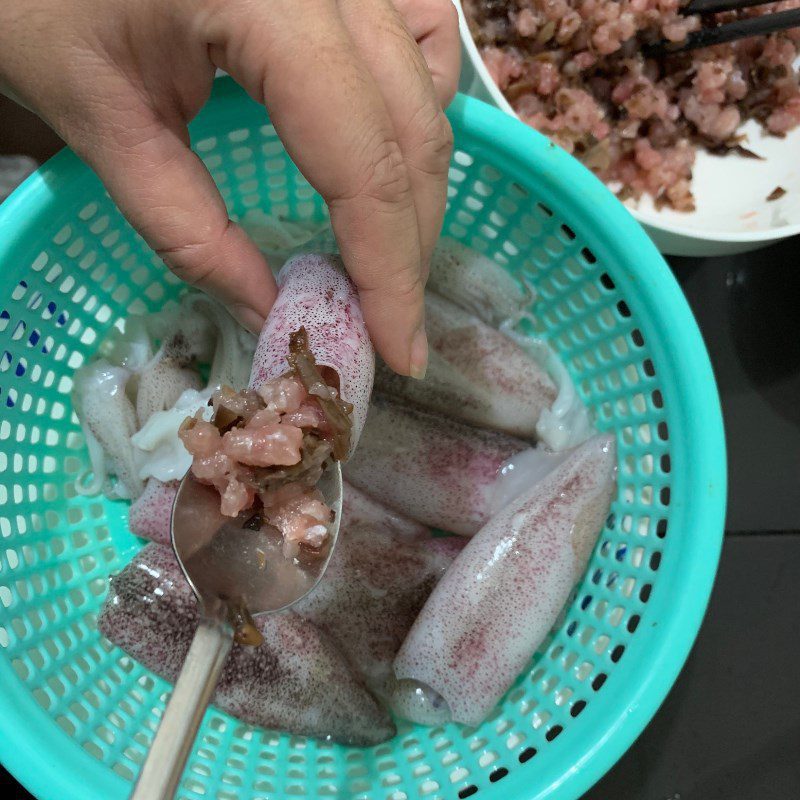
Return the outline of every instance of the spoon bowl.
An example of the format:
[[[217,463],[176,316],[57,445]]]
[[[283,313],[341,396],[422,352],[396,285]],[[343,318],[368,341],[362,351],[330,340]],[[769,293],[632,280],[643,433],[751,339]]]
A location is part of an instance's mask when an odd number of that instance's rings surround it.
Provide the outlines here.
[[[334,515],[326,541],[320,551],[311,552],[301,547],[296,557],[285,557],[283,550],[283,538],[278,530],[262,521],[257,513],[246,510],[234,518],[221,515],[219,494],[214,487],[201,483],[189,472],[181,482],[172,511],[172,544],[179,562],[206,615],[225,620],[225,605],[245,607],[252,617],[285,609],[299,600],[315,587],[325,572],[337,540],[341,515],[342,491],[341,467],[337,461],[325,470],[317,486]]]

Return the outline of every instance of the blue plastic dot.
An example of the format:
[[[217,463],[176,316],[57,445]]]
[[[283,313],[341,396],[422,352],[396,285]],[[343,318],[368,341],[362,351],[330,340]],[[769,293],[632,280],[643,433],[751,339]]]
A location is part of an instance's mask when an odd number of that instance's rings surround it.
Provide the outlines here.
[[[34,347],[38,342],[40,338],[40,334],[37,330],[33,330],[30,335],[29,340],[29,344]]]
[[[26,370],[25,366],[21,363],[18,363],[16,368],[15,373],[17,377],[21,377],[25,374]]]

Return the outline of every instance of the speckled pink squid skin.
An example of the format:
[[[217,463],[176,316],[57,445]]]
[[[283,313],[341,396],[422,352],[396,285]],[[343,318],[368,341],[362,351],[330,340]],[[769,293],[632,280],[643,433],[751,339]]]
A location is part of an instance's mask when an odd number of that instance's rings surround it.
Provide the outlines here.
[[[584,570],[608,512],[615,485],[616,450],[614,437],[600,434],[578,447],[562,465],[496,515],[468,544],[434,590],[404,642],[394,663],[397,679],[410,679],[432,688],[448,702],[453,721],[476,726],[484,720],[524,667],[549,631]]]
[[[359,448],[343,470],[347,481],[385,505],[430,526],[466,536],[474,535],[489,518],[492,494],[499,468],[510,457],[528,446],[526,442],[502,433],[469,427],[460,422],[396,404],[382,397],[375,397],[372,403]]]
[[[408,541],[420,540],[430,538],[431,530],[425,525],[380,503],[345,480],[343,487],[343,501],[341,527],[345,530],[358,525],[364,525],[373,526],[397,535]]]
[[[135,535],[162,544],[170,544],[171,536],[171,517],[173,505],[180,481],[172,481],[165,483],[155,478],[151,478],[147,481],[143,494],[130,506],[128,523],[130,531]]]
[[[261,332],[254,357],[249,386],[256,389],[265,381],[283,374],[288,370],[289,336],[303,326],[307,331],[310,349],[319,365],[334,368],[340,379],[340,396],[353,405],[353,433],[351,438],[350,455],[355,448],[366,418],[374,377],[374,351],[363,319],[356,288],[345,272],[340,257],[332,255],[307,254],[296,256],[287,261],[278,275],[279,294]]]
[[[224,667],[212,703],[247,723],[301,735],[331,737],[334,741],[367,747],[390,739],[396,730],[389,716],[355,676],[341,653],[325,634],[291,611],[260,618],[257,623],[266,641],[258,648],[234,645]],[[138,661],[171,682],[177,679],[198,621],[196,600],[169,548],[151,543],[114,579],[98,620],[100,632]]]
[[[533,439],[536,434],[536,424],[543,410],[551,406],[557,395],[556,387],[545,371],[517,343],[450,301],[429,291],[426,295],[426,322],[429,344],[429,365],[425,380],[419,381],[399,376],[380,363],[376,372],[375,389],[384,395],[474,425]]]
[[[459,537],[443,537],[420,542],[409,542],[401,536],[372,525],[355,525],[342,531],[324,579],[315,590],[294,607],[297,613],[313,622],[336,642],[370,688],[379,696],[388,698],[393,680],[392,662],[407,633],[432,590],[463,547],[466,540]]]

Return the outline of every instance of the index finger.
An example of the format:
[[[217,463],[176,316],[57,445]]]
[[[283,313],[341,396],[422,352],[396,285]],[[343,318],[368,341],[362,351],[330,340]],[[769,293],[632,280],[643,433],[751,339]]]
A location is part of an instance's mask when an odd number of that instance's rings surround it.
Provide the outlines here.
[[[240,23],[240,15],[228,14],[229,24],[219,34],[220,45],[212,44],[211,57],[268,107],[274,125],[296,165],[328,203],[331,219],[345,265],[358,288],[365,320],[376,349],[391,368],[402,374],[421,374],[427,361],[419,232],[408,171],[381,93],[365,64],[361,61],[332,0],[310,0],[299,5],[292,0],[274,0],[268,4],[247,4],[248,13]]]

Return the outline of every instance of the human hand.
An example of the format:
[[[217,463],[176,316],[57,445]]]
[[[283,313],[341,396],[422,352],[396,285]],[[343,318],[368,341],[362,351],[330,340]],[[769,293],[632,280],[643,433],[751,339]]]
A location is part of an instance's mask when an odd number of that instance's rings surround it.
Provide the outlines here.
[[[270,111],[270,117],[290,156],[326,201],[345,264],[359,289],[365,320],[378,353],[399,373],[422,376],[427,360],[423,297],[428,262],[443,220],[452,135],[443,111],[456,91],[460,55],[456,12],[449,0],[149,0],[28,0],[20,4],[0,3],[0,86],[44,118],[97,173],[124,214],[179,277],[218,296],[245,327],[258,331],[275,297],[274,280],[255,244],[229,219],[223,200],[202,162],[189,148],[187,125],[209,97],[216,66],[226,71]]]

